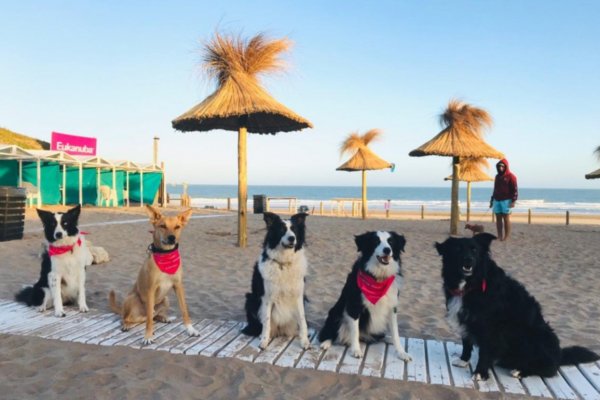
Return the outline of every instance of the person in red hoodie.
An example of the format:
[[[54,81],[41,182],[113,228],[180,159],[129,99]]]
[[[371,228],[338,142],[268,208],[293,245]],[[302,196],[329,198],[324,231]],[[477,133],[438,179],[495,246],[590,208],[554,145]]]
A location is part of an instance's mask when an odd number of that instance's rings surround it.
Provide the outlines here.
[[[508,162],[505,158],[496,163],[497,174],[495,178],[494,189],[490,202],[490,207],[496,215],[496,225],[499,240],[503,241],[509,239],[511,232],[511,227],[510,216],[511,210],[515,205],[518,195],[517,177],[510,171]]]

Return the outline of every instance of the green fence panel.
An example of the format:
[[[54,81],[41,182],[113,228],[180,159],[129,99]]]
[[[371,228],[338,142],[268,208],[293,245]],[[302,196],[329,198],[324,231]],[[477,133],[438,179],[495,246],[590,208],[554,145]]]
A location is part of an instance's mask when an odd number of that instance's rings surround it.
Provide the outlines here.
[[[29,182],[38,187],[41,192],[42,199],[42,203],[46,205],[55,205],[61,203],[61,199],[60,186],[62,182],[59,163],[54,162],[44,161],[40,163],[41,177],[41,188],[38,184],[37,179],[37,162],[23,162],[23,181]]]
[[[16,187],[18,184],[18,161],[14,160],[2,160],[0,163],[0,186],[12,186]]]

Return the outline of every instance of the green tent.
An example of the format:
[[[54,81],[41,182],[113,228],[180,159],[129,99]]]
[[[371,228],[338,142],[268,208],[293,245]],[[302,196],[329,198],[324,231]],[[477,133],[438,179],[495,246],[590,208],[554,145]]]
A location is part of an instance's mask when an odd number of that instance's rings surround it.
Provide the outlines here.
[[[152,204],[158,191],[162,177],[162,172],[146,172],[142,174],[137,172],[129,172],[129,197],[130,201],[139,203],[143,200],[143,204]],[[143,195],[141,192],[140,184],[141,176],[143,176]]]
[[[59,163],[50,161],[40,161],[41,183],[41,188],[38,184],[37,177],[37,162],[23,162],[22,167],[22,178],[24,182],[29,182],[37,187],[41,192],[42,203],[48,205],[54,205],[61,204],[61,197],[60,186],[62,185],[62,181]]]
[[[2,160],[0,163],[0,186],[11,186],[15,187],[18,186],[18,161],[14,160]]]

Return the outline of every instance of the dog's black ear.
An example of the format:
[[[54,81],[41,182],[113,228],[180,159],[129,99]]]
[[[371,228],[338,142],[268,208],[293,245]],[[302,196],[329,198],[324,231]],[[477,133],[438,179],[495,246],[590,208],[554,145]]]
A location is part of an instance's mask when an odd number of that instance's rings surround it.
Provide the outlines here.
[[[267,228],[270,228],[276,221],[280,221],[281,220],[279,216],[273,213],[269,212],[264,212],[263,214],[263,218],[266,224]]]
[[[490,233],[484,232],[474,236],[473,239],[478,243],[487,251],[489,251],[490,245],[492,241],[497,239],[497,237]]]
[[[308,217],[308,214],[304,213],[297,213],[291,217],[291,220],[292,224],[297,225],[304,225],[305,223],[306,217]]]
[[[406,243],[406,240],[404,236],[397,233],[393,231],[392,231],[388,233],[390,233],[392,240],[393,246],[391,246],[395,249],[398,249],[398,253],[403,252],[404,252],[405,247]]]
[[[444,254],[446,250],[446,243],[447,243],[446,241],[442,243],[436,242],[435,241],[435,246],[437,251],[440,256],[444,255]]]
[[[48,222],[53,220],[54,218],[54,213],[37,208],[36,209],[37,213],[41,220],[44,225],[46,225]]]
[[[79,203],[78,205],[70,209],[65,213],[71,221],[77,222],[80,215],[81,210],[81,206]]]
[[[357,251],[361,252],[365,249],[367,248],[368,244],[371,239],[370,238],[372,233],[370,232],[366,232],[366,233],[359,235],[355,235],[355,243],[357,247]]]

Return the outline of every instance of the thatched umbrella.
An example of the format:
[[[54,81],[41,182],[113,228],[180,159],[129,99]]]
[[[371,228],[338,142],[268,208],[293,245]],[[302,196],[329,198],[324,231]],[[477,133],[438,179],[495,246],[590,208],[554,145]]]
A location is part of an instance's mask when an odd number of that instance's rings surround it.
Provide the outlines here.
[[[585,178],[588,179],[596,179],[600,178],[600,169],[597,170],[585,175]],[[600,146],[598,146],[595,151],[595,152],[600,160]]]
[[[343,171],[362,171],[362,219],[366,219],[367,215],[367,203],[366,170],[378,170],[392,167],[392,164],[382,159],[374,153],[367,147],[370,142],[379,138],[381,131],[373,129],[366,132],[362,137],[357,133],[351,133],[345,141],[341,144],[340,151],[341,155],[354,152],[354,155],[346,162],[336,169]]]
[[[213,40],[205,45],[204,66],[208,74],[217,80],[217,89],[202,102],[172,121],[173,128],[182,131],[206,131],[216,129],[238,131],[238,243],[240,247],[246,247],[247,192],[246,171],[246,149],[247,133],[272,134],[283,131],[296,131],[312,126],[312,124],[272,98],[259,84],[258,75],[281,70],[283,66],[280,55],[289,49],[291,43],[288,39],[268,40],[261,33],[246,41],[238,37],[226,37],[216,34]]]
[[[483,168],[489,168],[489,162],[484,158],[479,158],[467,157],[460,160],[459,167],[458,180],[461,181],[467,182],[467,221],[470,221],[471,187],[471,182],[492,181],[495,179],[483,171]],[[452,175],[444,178],[446,180],[452,180]]]
[[[484,142],[482,138],[482,130],[492,125],[492,118],[486,111],[456,100],[451,100],[446,110],[440,117],[440,123],[446,127],[432,139],[408,154],[417,157],[431,155],[449,156],[453,157],[453,173],[451,199],[451,211],[450,234],[457,234],[459,217],[458,200],[458,174],[460,158],[467,157],[504,158],[503,154]]]

